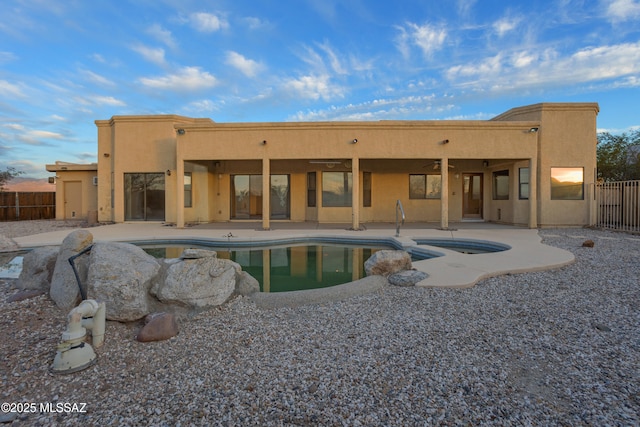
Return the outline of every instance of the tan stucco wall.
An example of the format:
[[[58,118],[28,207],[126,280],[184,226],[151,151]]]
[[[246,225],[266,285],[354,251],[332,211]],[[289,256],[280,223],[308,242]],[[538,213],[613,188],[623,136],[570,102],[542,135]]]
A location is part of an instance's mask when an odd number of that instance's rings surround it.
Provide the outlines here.
[[[98,186],[94,184],[94,177],[98,175],[96,170],[79,170],[70,165],[68,171],[60,168],[68,166],[48,165],[47,170],[55,173],[56,179],[56,219],[88,219],[90,211],[97,211],[97,202]],[[75,217],[67,214],[67,208],[68,204],[79,207]],[[77,193],[71,193],[66,190],[70,187],[69,183],[77,183],[80,189]]]
[[[215,123],[208,119],[195,119],[178,116],[116,116],[109,120],[95,121],[98,128],[98,173],[100,185],[97,200],[100,221],[124,222],[124,174],[144,172],[166,173],[165,220],[169,222],[230,221],[230,177],[234,174],[287,174],[290,178],[291,221],[352,222],[354,208],[322,208],[322,172],[346,170],[345,163],[352,162],[360,180],[364,171],[372,174],[373,190],[371,207],[362,207],[362,187],[358,184],[359,218],[362,222],[395,221],[395,200],[401,200],[409,221],[439,221],[443,211],[440,200],[409,200],[409,174],[433,173],[429,166],[436,160],[445,159],[456,168],[448,170],[448,203],[446,210],[449,221],[459,221],[463,214],[461,173],[483,173],[483,220],[528,225],[531,211],[529,200],[518,200],[518,167],[528,167],[529,159],[533,159],[538,180],[536,187],[535,223],[543,226],[588,224],[590,211],[588,184],[594,180],[597,104],[540,104],[512,109],[490,121],[388,121],[366,122],[268,123]],[[574,201],[550,200],[550,169],[555,166],[584,167],[585,200]],[[509,169],[510,199],[504,201],[492,200],[492,171]],[[193,207],[182,209],[182,169],[193,173]],[[317,171],[317,208],[307,208],[306,178],[309,171]],[[332,168],[325,165],[311,164],[309,160],[338,160],[342,163]],[[538,128],[538,132],[529,132],[532,127]]]

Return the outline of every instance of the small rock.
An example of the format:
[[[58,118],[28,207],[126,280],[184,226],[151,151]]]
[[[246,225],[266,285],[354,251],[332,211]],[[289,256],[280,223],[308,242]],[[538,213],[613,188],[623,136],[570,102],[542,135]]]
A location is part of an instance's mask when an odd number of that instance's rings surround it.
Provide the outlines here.
[[[594,241],[589,239],[590,240],[586,240],[582,243],[582,247],[587,247],[591,248],[594,247]]]
[[[33,289],[30,290],[24,290],[17,293],[7,298],[6,302],[9,303],[20,301],[28,299],[39,296],[47,292],[43,290]]]
[[[183,250],[182,254],[180,255],[180,259],[198,259],[212,257],[217,258],[217,252],[215,251],[200,249],[187,248]]]
[[[148,342],[165,340],[177,335],[179,331],[178,325],[174,314],[162,312],[163,313],[154,313],[145,317],[145,325],[139,332],[136,338],[138,342]]]
[[[417,283],[427,278],[428,278],[428,274],[420,271],[414,270],[406,270],[390,275],[388,278],[389,283],[396,286],[400,286],[404,287],[413,286]]]

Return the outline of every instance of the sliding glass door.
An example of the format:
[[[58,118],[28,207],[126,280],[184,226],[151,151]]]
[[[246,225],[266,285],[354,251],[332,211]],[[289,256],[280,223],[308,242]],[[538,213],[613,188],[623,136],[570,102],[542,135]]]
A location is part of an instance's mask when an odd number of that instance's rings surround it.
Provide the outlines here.
[[[164,173],[124,173],[125,219],[127,221],[165,221],[165,177]]]
[[[232,175],[231,180],[231,219],[262,219],[263,212],[262,211],[263,198],[262,183],[262,175]],[[289,181],[289,175],[272,175],[270,178],[270,191],[271,219],[290,219]]]

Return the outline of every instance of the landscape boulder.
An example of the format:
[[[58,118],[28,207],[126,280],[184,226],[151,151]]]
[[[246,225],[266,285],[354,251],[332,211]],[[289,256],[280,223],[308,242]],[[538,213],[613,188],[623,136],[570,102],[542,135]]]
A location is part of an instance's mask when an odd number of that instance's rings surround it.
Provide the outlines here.
[[[34,290],[49,291],[51,282],[57,259],[59,247],[40,247],[26,253],[23,257],[22,269],[15,287],[24,290]]]
[[[224,259],[219,259],[215,256],[208,256],[203,258],[187,259],[169,265],[163,283],[151,289],[151,293],[157,297],[160,302],[167,304],[172,304],[198,310],[220,305],[227,301],[234,291],[236,284],[236,274],[239,267],[237,263]]]
[[[427,278],[428,278],[428,274],[417,270],[405,270],[390,275],[388,278],[389,283],[396,286],[406,287],[413,286],[417,283]]]
[[[239,295],[248,296],[260,291],[260,286],[258,280],[245,271],[241,271],[236,278],[236,283],[235,292]]]
[[[412,265],[411,258],[408,252],[400,250],[381,250],[374,253],[365,263],[365,271],[367,276],[376,275],[381,275],[387,277],[392,274],[405,270],[412,270]]]
[[[108,243],[98,242],[92,247],[87,281],[88,285],[88,297],[106,303],[106,319],[128,322],[141,319],[153,310],[153,302],[149,291],[160,270],[160,265],[157,260],[139,247],[124,243]]]
[[[79,285],[70,263],[69,258],[79,253],[84,249],[93,244],[93,236],[88,230],[76,230],[69,234],[63,241],[57,257],[51,281],[50,292],[50,296],[59,308],[65,311],[68,311],[75,307],[81,300],[81,295]],[[81,284],[85,285],[88,271],[88,262],[89,256],[84,255],[75,259],[75,264]]]
[[[166,340],[178,334],[179,330],[175,315],[173,313],[161,312],[147,315],[145,318],[145,324],[136,336],[137,341],[142,342],[149,342]]]

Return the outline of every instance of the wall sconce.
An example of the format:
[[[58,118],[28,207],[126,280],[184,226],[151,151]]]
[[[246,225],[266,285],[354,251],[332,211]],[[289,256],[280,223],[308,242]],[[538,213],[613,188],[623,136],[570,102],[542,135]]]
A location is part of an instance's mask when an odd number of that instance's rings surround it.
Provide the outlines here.
[[[185,130],[181,128],[179,129],[177,129],[177,134],[179,135],[183,135],[185,134]]]
[[[443,144],[448,144],[450,142],[449,139],[446,139],[440,142]]]
[[[267,143],[266,139],[265,141],[264,139],[262,142],[262,145],[266,145]]]
[[[485,160],[484,160],[482,164],[483,164],[483,168],[484,166],[485,168],[489,166],[489,161]]]
[[[539,130],[539,128],[537,127],[533,127],[529,129],[529,133],[537,133]]]
[[[454,177],[456,180],[460,178],[460,174],[459,173],[456,173],[455,172]]]
[[[103,157],[107,158],[111,156],[110,155],[109,153],[103,153]]]
[[[352,141],[353,144],[356,144],[358,141],[357,137],[356,139],[355,137]]]
[[[171,170],[167,170],[166,173],[167,176],[171,176]]]

